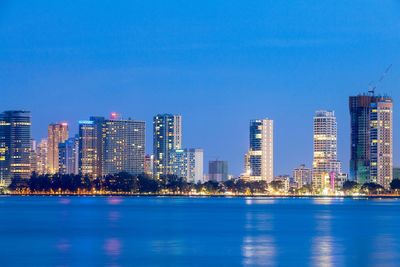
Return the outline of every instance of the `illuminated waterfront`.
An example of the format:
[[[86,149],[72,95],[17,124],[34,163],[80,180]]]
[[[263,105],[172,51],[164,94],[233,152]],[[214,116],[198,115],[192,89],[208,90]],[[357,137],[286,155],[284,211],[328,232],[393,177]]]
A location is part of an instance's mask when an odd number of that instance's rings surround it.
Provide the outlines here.
[[[3,266],[14,265],[54,265],[58,266],[81,265],[100,265],[119,266],[124,265],[167,266],[210,265],[235,266],[297,265],[301,266],[308,265],[327,266],[348,265],[391,266],[400,260],[400,229],[399,199],[388,199],[298,198],[241,198],[133,197],[20,197],[2,196],[0,200],[0,211],[2,215],[0,222],[1,235],[0,252]]]

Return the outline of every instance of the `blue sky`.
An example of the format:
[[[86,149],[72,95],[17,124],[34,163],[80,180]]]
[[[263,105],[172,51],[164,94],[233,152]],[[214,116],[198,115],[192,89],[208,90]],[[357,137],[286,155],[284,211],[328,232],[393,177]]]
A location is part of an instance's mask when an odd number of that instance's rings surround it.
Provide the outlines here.
[[[312,164],[312,119],[315,109],[336,110],[339,127],[339,156],[347,172],[349,157],[349,117],[347,103],[348,96],[366,91],[370,82],[378,79],[388,65],[394,65],[383,82],[378,85],[378,92],[391,95],[395,102],[395,164],[399,165],[398,121],[399,109],[396,103],[400,100],[400,1],[390,0],[270,1],[266,0],[238,1],[207,0],[197,1],[13,1],[2,0],[0,5],[0,109],[31,109],[33,117],[33,134],[35,138],[45,137],[47,123],[68,120],[72,133],[76,133],[77,121],[93,115],[107,115],[113,111],[147,122],[147,146],[150,153],[152,142],[152,116],[157,113],[179,113],[183,115],[184,147],[204,147],[206,160],[218,157],[229,161],[232,174],[239,174],[243,168],[243,156],[248,146],[248,125],[250,119],[267,117],[275,120],[275,174],[290,173],[293,168],[302,163]]]

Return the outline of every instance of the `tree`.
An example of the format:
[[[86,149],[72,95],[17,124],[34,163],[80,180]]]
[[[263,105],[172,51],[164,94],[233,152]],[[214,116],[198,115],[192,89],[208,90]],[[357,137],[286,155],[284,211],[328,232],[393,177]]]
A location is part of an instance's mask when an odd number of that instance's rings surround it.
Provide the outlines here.
[[[345,181],[343,184],[343,191],[347,194],[355,193],[359,191],[360,187],[360,186],[357,182],[353,181]]]
[[[400,188],[400,179],[393,179],[391,183],[390,184],[391,189],[395,191],[396,192],[398,192]]]
[[[385,190],[381,185],[374,183],[366,183],[362,185],[361,190],[363,193],[368,194],[379,194],[383,192],[385,192]]]

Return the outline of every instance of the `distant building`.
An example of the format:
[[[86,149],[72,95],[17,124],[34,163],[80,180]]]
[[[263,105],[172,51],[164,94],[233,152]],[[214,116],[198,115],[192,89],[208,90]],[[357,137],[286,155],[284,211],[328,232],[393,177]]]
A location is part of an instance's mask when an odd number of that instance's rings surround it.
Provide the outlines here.
[[[299,189],[305,185],[311,185],[312,181],[312,170],[309,168],[308,168],[303,164],[293,170],[293,176],[294,182],[296,182]]]
[[[283,186],[283,192],[286,193],[289,191],[290,187],[290,176],[288,175],[282,175],[274,177],[273,181],[278,181],[282,182]]]
[[[30,155],[30,172],[33,173],[33,172],[37,173],[37,151],[36,153],[37,145],[36,140],[32,138],[31,140]]]
[[[273,181],[273,166],[274,162],[273,155],[273,121],[268,119],[262,119],[260,120],[252,120],[250,123],[250,147],[248,152],[245,158],[245,166],[247,174],[244,179],[255,180],[263,180],[269,182]]]
[[[330,189],[330,179],[331,173],[341,173],[341,165],[337,158],[337,124],[335,115],[333,111],[317,111],[314,118],[314,139],[313,160],[312,183],[314,189],[321,190]]]
[[[171,166],[169,165],[170,161],[170,155],[171,151],[176,150],[180,150],[182,147],[182,115],[164,114],[160,114],[153,117],[153,143],[154,165],[154,174],[157,179],[161,175],[172,174]]]
[[[6,111],[0,114],[0,181],[6,185],[9,185],[14,178],[17,182],[25,180],[29,178],[31,174],[31,164],[30,160],[31,150],[31,115],[29,111]]]
[[[116,113],[112,113],[110,120],[103,117],[91,117],[89,121],[80,121],[80,131],[79,152],[80,158],[79,162],[80,170],[83,174],[87,174],[96,177],[123,172],[127,172],[134,175],[140,174],[144,172],[145,147],[145,122],[128,119],[129,120],[120,119]]]
[[[213,161],[209,161],[209,165],[208,180],[220,182],[227,181],[228,179],[228,163],[227,161],[215,160]]]
[[[144,161],[144,173],[149,176],[152,177],[153,177],[154,158],[154,156],[152,155],[146,155]]]
[[[79,172],[79,165],[78,161],[79,157],[79,137],[78,136],[68,139],[64,142],[59,144],[59,173],[64,174],[78,174]]]
[[[47,158],[48,162],[48,172],[51,174],[57,173],[59,169],[59,153],[58,148],[60,143],[62,143],[68,139],[68,124],[66,123],[56,123],[54,124],[50,124],[48,127],[48,154]]]
[[[87,175],[93,178],[101,176],[101,167],[99,166],[99,162],[97,154],[97,142],[98,137],[97,130],[96,126],[93,121],[89,120],[80,120],[79,123],[79,161],[78,159],[79,172],[84,175]]]
[[[202,149],[180,149],[176,150],[170,151],[170,164],[172,172],[171,174],[177,175],[179,177],[184,178],[188,182],[195,183],[204,181],[203,180],[204,175],[203,170],[203,159],[204,157]]]
[[[393,179],[399,179],[400,181],[400,167],[394,167],[393,170]]]
[[[388,189],[390,183],[393,178],[392,169],[393,164],[392,153],[393,141],[392,143],[393,127],[392,123],[393,103],[392,98],[386,96],[364,95],[350,96],[349,101],[349,105],[351,121],[351,149],[350,172],[350,179],[356,181],[361,184],[368,182],[373,182],[378,183]]]
[[[36,170],[39,175],[46,174],[48,173],[48,163],[47,159],[48,151],[48,146],[47,139],[43,139],[37,144],[36,149]]]

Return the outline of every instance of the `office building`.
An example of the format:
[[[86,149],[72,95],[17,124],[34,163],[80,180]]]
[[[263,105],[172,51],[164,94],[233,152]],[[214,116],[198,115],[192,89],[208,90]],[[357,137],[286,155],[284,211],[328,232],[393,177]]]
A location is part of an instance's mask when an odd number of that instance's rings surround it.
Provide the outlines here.
[[[252,120],[250,123],[250,148],[245,158],[245,166],[247,173],[244,177],[245,179],[254,180],[263,180],[269,182],[273,181],[273,167],[274,163],[273,154],[273,121],[269,119],[263,119],[259,120]]]
[[[6,111],[0,114],[0,181],[6,185],[9,185],[14,178],[16,183],[26,181],[31,176],[31,164],[30,160],[31,150],[31,115],[29,111]]]
[[[335,115],[333,111],[317,111],[314,118],[314,125],[313,129],[314,133],[313,148],[313,160],[312,183],[314,189],[318,191],[325,190],[330,190],[330,178],[331,176],[341,172],[341,165],[337,158],[337,123]]]
[[[300,188],[304,186],[305,185],[311,185],[312,181],[312,170],[309,168],[308,168],[303,164],[293,170],[293,177],[294,181],[297,185],[298,188]]]
[[[59,169],[59,150],[58,152],[59,144],[62,143],[68,139],[68,124],[66,123],[53,123],[55,124],[50,124],[48,127],[48,158],[47,156],[48,164],[48,172],[51,174],[57,173]]]
[[[170,155],[171,151],[176,150],[180,150],[182,145],[182,119],[181,115],[164,114],[160,114],[153,117],[153,143],[154,165],[154,174],[157,179],[161,175],[172,174],[171,166],[169,165],[170,161]]]
[[[68,139],[64,142],[59,144],[59,173],[62,174],[78,174],[79,172],[79,166],[78,162],[79,156],[79,137],[78,136]]]
[[[392,117],[393,103],[391,97],[376,96],[372,94],[368,95],[364,95],[352,96],[349,99],[349,104],[351,123],[351,149],[350,172],[350,179],[356,181],[361,184],[368,182],[373,182],[378,183],[387,188],[393,178],[392,169],[392,145]]]
[[[220,182],[227,181],[228,179],[228,163],[227,161],[215,160],[213,161],[209,161],[209,165],[208,180],[213,181]]]
[[[171,174],[176,175],[179,177],[184,178],[188,182],[194,183],[203,182],[204,173],[203,172],[203,157],[204,157],[202,149],[179,149],[170,151],[170,158]]]

